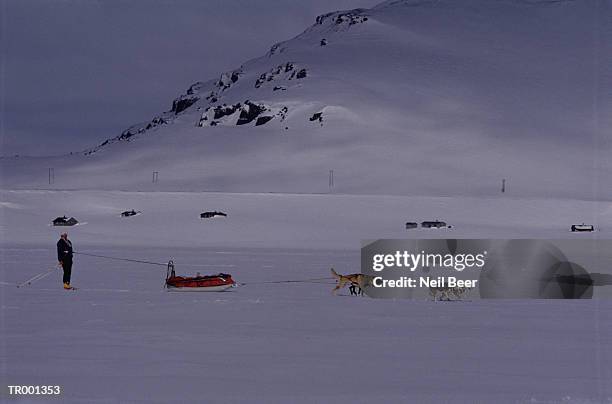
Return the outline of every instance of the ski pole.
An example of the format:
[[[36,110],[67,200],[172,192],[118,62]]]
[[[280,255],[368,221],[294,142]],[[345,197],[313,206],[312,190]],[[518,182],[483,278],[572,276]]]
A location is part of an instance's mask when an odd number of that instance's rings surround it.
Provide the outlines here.
[[[40,273],[16,286],[19,288],[26,285],[31,285],[32,283],[44,278],[56,270],[57,269],[53,268],[41,273]]]

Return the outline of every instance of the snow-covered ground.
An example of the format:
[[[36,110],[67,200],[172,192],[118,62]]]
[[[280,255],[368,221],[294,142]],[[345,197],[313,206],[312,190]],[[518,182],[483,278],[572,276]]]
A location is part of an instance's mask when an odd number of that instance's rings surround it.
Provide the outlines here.
[[[342,273],[359,272],[361,240],[385,237],[608,237],[611,211],[607,204],[572,200],[394,197],[389,196],[77,191],[2,191],[1,196],[2,233],[0,286],[2,336],[1,359],[4,384],[57,384],[63,386],[63,402],[346,402],[499,403],[534,402],[603,403],[612,401],[612,300],[600,299],[585,301],[492,301],[434,302],[426,300],[383,300],[331,295],[333,279],[300,283],[260,283],[271,281],[328,278],[331,265]],[[163,290],[165,267],[76,255],[73,279],[77,292],[62,291],[60,271],[21,289],[14,285],[56,265],[54,242],[62,228],[49,226],[50,219],[66,214],[86,223],[67,229],[78,252],[163,262],[173,258],[180,274],[227,272],[244,285],[224,293],[170,293]],[[455,227],[444,231],[404,230],[405,220],[445,219]],[[568,233],[568,226],[575,221],[593,222],[602,230],[590,235]],[[206,210],[226,211],[229,217],[202,221],[198,214]],[[118,213],[132,208],[144,212],[134,218],[121,218]]]
[[[612,237],[612,207],[611,203],[563,199],[492,197],[417,197],[380,195],[228,193],[176,192],[69,191],[51,191],[1,190],[0,195],[0,208],[3,244],[46,244],[55,239],[63,228],[51,227],[51,221],[59,216],[75,217],[82,225],[67,228],[77,246],[123,245],[189,247],[265,247],[343,249],[360,249],[361,241],[382,238],[607,238]],[[405,221],[445,220],[452,229],[405,229]],[[570,233],[570,225],[583,223],[595,225],[595,233]],[[227,218],[200,219],[199,214],[206,211],[222,211],[228,214]],[[140,216],[121,218],[120,212],[131,209],[143,212]]]
[[[304,402],[525,403],[609,403],[612,399],[612,300],[565,301],[493,301],[435,302],[423,300],[383,300],[330,295],[333,283],[256,284],[261,281],[326,277],[331,263],[344,270],[358,266],[359,252],[284,249],[89,248],[89,252],[119,256],[142,257],[162,261],[170,255],[177,257],[178,268],[186,272],[230,271],[243,286],[224,293],[172,293],[163,291],[164,268],[134,263],[119,263],[91,257],[77,256],[73,280],[81,288],[73,292],[62,291],[60,271],[32,285],[18,289],[13,285],[53,265],[55,259],[53,245],[2,248],[1,294],[2,346],[0,361],[6,384],[56,384],[63,387],[62,402],[78,403],[89,402],[250,402],[273,403]],[[35,397],[31,402],[45,401]]]

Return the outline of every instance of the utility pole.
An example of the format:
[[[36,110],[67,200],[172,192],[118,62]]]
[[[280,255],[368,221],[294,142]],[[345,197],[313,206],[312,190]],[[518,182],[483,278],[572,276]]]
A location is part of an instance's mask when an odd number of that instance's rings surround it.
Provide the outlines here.
[[[157,183],[158,181],[158,173],[159,175],[158,171],[153,171],[153,176],[152,181],[153,183]]]
[[[330,191],[334,186],[334,170],[329,170],[329,185]]]
[[[501,192],[504,193],[505,193],[505,189],[506,179],[504,179],[506,178],[502,179],[502,185]]]
[[[54,182],[54,168],[49,168],[48,171],[48,181],[49,185],[53,184]]]

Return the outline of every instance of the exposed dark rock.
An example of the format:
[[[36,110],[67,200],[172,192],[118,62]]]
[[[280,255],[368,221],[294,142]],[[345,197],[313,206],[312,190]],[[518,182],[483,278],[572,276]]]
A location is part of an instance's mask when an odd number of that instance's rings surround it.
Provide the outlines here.
[[[220,91],[224,91],[231,87],[235,83],[239,80],[239,77],[242,73],[242,68],[229,72],[223,73],[216,84]]]
[[[283,65],[279,65],[269,70],[268,72],[261,74],[255,83],[255,88],[260,88],[264,83],[272,81],[276,79],[283,73],[291,73],[291,75],[287,78],[285,74],[285,79],[293,79],[296,75],[296,68],[293,62],[288,62]]]
[[[234,113],[241,107],[241,103],[237,103],[237,104],[230,106],[225,105],[225,104],[222,106],[218,106],[214,108],[214,115],[213,119],[217,120],[218,119],[222,118],[222,117],[230,115]]]
[[[288,80],[291,80],[295,78],[297,79],[301,79],[306,77],[307,75],[307,70],[303,68],[303,69],[293,71]]]
[[[267,56],[270,57],[278,53],[281,53],[283,50],[280,43],[276,43],[278,44],[275,44],[271,47],[269,52],[268,52]]]
[[[120,140],[126,140],[133,136],[137,134],[137,132],[132,132],[132,130],[130,129],[126,129],[126,130],[122,132],[120,136],[117,138]]]
[[[257,118],[255,125],[256,126],[264,125],[264,124],[273,119],[273,116],[261,116]]]
[[[203,84],[202,82],[196,82],[190,86],[186,93],[188,95],[192,95],[199,91]]]
[[[258,105],[251,102],[247,100],[244,104],[245,104],[245,108],[243,108],[241,112],[238,120],[236,124],[239,125],[243,125],[251,122],[259,116],[263,112],[267,109],[264,105]]]
[[[320,45],[321,46],[325,46],[327,45],[327,41],[324,37],[322,40],[321,38]]]
[[[130,127],[125,130],[118,136],[109,140],[93,149],[86,152],[86,154],[92,154],[99,148],[117,141],[130,141],[135,135],[143,133],[160,125],[166,124],[173,120],[173,116],[183,112],[191,107],[204,97],[204,92],[209,93],[204,98],[211,104],[216,104],[219,100],[224,91],[238,81],[243,73],[243,69],[241,66],[239,69],[221,74],[219,79],[211,83],[196,82],[189,87],[185,93],[173,100],[171,110],[159,116],[148,122]],[[213,121],[209,124],[213,126],[218,123]],[[200,111],[202,107],[198,106],[196,110]],[[213,117],[209,116],[207,120],[211,121]],[[222,113],[228,113],[224,109]],[[208,88],[204,88],[205,84]]]
[[[266,74],[263,74],[256,80],[255,84],[255,88],[259,88],[266,80]]]
[[[288,112],[288,106],[270,107],[262,103],[254,102],[247,100],[242,103],[238,103],[233,105],[227,105],[225,104],[206,108],[197,125],[201,127],[208,126],[215,126],[223,124],[227,125],[233,122],[237,114],[239,115],[235,121],[235,125],[244,125],[252,123],[256,126],[265,124],[278,116],[281,122],[285,120]],[[231,116],[231,120],[226,120],[223,118]],[[269,111],[264,115],[263,113]]]
[[[368,17],[361,15],[353,13],[346,13],[344,14],[338,14],[335,20],[335,24],[338,25],[347,22],[349,26],[357,24],[366,22],[368,19]]]
[[[273,91],[279,91],[279,90],[283,91],[287,90],[287,88],[283,86],[275,86],[273,89]]]
[[[309,121],[313,122],[318,120],[318,121],[322,123],[323,119],[322,112],[316,112],[318,113],[314,113],[309,119]]]
[[[170,110],[176,114],[178,114],[185,110],[199,100],[199,97],[196,96],[188,97],[181,96],[173,101],[172,110]]]
[[[281,121],[284,121],[288,112],[288,107],[284,106],[283,107],[278,113],[278,114],[281,119]]]
[[[327,18],[335,14],[335,12],[330,12],[316,17],[316,24],[320,24],[319,25],[323,24],[323,22],[327,20]]]

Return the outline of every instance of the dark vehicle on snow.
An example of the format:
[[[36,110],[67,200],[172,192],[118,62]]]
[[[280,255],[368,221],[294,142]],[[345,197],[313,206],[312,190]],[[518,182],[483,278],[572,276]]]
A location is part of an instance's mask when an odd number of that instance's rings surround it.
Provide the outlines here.
[[[425,221],[421,223],[421,226],[424,228],[442,228],[449,227],[446,222],[435,220],[437,221]]]
[[[217,216],[226,217],[227,217],[227,214],[222,212],[216,211],[208,211],[200,214],[200,218],[204,219],[205,218],[213,218]]]
[[[584,224],[576,225],[572,225],[571,227],[571,231],[574,232],[593,232],[594,230],[594,226],[592,225],[587,225],[583,223]]]
[[[61,216],[63,217],[58,217],[52,221],[54,227],[55,226],[73,226],[79,223],[78,222],[74,217],[67,218],[66,216]]]

